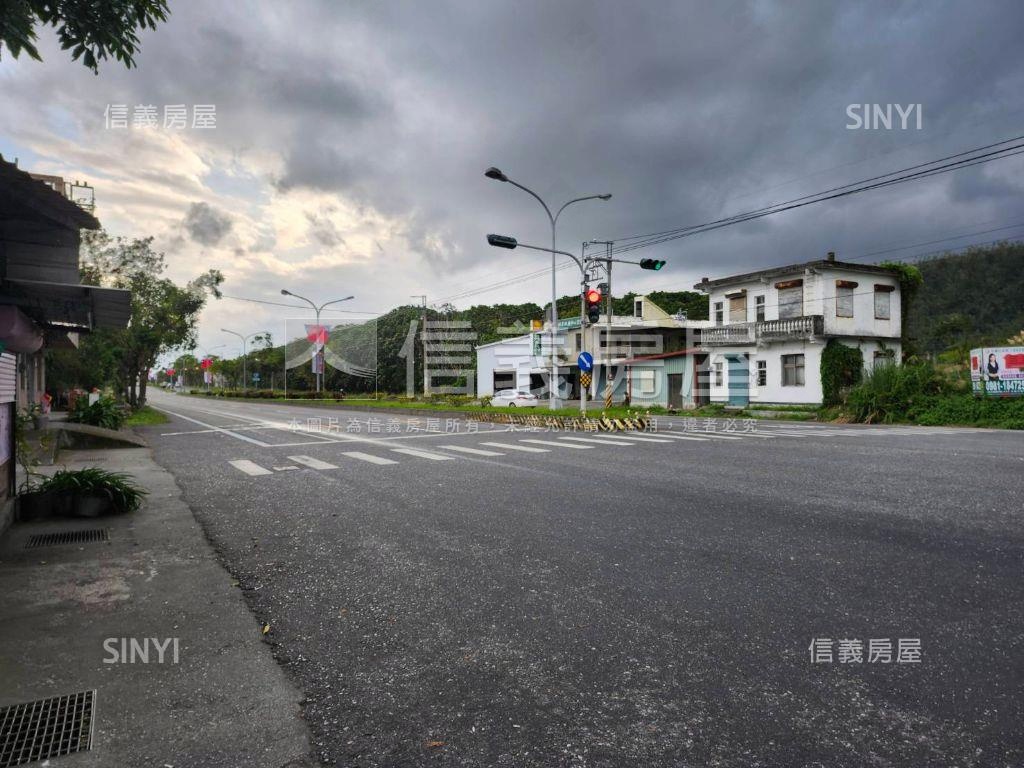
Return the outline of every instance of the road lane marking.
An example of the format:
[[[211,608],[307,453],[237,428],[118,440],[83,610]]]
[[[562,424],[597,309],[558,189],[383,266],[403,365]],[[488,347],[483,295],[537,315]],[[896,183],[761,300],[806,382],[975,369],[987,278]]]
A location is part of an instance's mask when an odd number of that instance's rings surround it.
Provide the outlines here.
[[[438,461],[447,460],[453,460],[454,457],[413,448],[398,448],[396,449],[390,449],[394,452],[426,459]]]
[[[738,436],[714,434],[712,433],[706,433],[701,436],[707,439],[716,439],[737,440],[741,440],[742,438]]]
[[[233,460],[228,463],[250,476],[256,476],[274,474],[271,470],[266,469],[255,463],[249,460]]]
[[[194,423],[207,428],[215,432],[219,432],[243,441],[263,447],[270,447],[271,444],[226,429],[165,409],[153,406],[157,410]]]
[[[694,435],[683,435],[664,433],[658,433],[663,435],[666,438],[674,440],[689,441],[705,441],[707,438]]]
[[[602,439],[575,437],[562,437],[561,440],[589,443],[601,445],[606,445],[629,446],[634,445],[634,443],[615,439]]]
[[[550,452],[550,449],[537,448],[526,446],[513,444],[493,442],[483,442],[482,445],[524,452],[531,452],[535,453],[544,452]]]
[[[306,455],[287,456],[290,460],[314,469],[326,470],[331,469],[338,469],[337,465],[332,464]]]
[[[449,445],[439,445],[438,447],[447,450],[455,451],[474,455],[487,456],[492,457],[499,456],[503,456],[506,454],[500,452],[483,450],[461,446]]]
[[[564,443],[551,440],[533,439],[523,439],[519,442],[543,445],[549,445],[563,448],[576,449],[591,449],[593,446],[585,445],[576,445],[569,443]]]
[[[630,441],[651,442],[667,443],[669,440],[662,437],[653,437],[628,434],[623,439]],[[606,440],[609,439],[615,440],[617,436],[610,436],[607,438],[601,437]]]
[[[344,452],[341,454],[354,459],[360,460],[379,465],[390,465],[399,463],[391,459],[390,459],[356,451]]]

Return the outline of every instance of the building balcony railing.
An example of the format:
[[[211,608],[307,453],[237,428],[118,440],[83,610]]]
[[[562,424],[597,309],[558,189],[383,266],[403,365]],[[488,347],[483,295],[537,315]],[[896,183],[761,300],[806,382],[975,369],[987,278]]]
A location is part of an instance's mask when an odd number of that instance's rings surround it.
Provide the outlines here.
[[[726,346],[801,339],[822,335],[824,330],[824,318],[819,314],[751,323],[743,323],[702,329],[702,346]]]
[[[755,332],[753,323],[743,323],[702,329],[701,342],[703,346],[721,346],[755,344]]]
[[[822,335],[824,328],[824,318],[820,315],[811,315],[762,322],[756,323],[756,335],[758,341],[788,340]]]

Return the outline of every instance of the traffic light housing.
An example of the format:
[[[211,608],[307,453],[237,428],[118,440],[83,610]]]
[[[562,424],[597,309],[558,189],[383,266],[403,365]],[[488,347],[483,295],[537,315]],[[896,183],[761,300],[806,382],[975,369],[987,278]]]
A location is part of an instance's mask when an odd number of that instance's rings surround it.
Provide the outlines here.
[[[661,269],[666,263],[664,260],[648,259],[650,258],[640,260],[639,264],[642,269],[652,270],[656,271]]]
[[[600,304],[602,298],[602,294],[600,290],[596,288],[587,288],[584,293],[587,319],[592,325],[599,321],[601,312]]]

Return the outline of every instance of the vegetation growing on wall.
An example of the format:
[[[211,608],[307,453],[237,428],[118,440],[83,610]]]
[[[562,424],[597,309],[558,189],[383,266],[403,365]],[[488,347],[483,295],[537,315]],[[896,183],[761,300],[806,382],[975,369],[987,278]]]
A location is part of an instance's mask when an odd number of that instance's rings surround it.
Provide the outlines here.
[[[848,346],[835,339],[830,339],[822,353],[820,368],[824,404],[828,406],[839,404],[847,392],[862,379],[864,366],[863,355],[860,349]]]

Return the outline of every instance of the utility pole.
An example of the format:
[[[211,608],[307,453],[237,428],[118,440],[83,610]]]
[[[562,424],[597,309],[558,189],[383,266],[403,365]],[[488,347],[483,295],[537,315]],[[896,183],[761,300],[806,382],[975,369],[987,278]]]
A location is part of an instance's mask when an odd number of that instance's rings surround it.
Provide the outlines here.
[[[410,297],[420,299],[421,303],[421,313],[420,317],[421,333],[421,338],[423,353],[422,357],[423,375],[423,390],[424,398],[426,398],[428,390],[429,375],[427,367],[427,329],[426,325],[427,319],[427,295],[413,295]]]
[[[606,407],[611,407],[613,396],[613,377],[610,363],[611,355],[612,322],[613,308],[612,275],[612,260],[611,255],[613,242],[606,240],[606,257],[605,261],[608,290],[605,343],[606,357],[606,386],[605,403]]]

